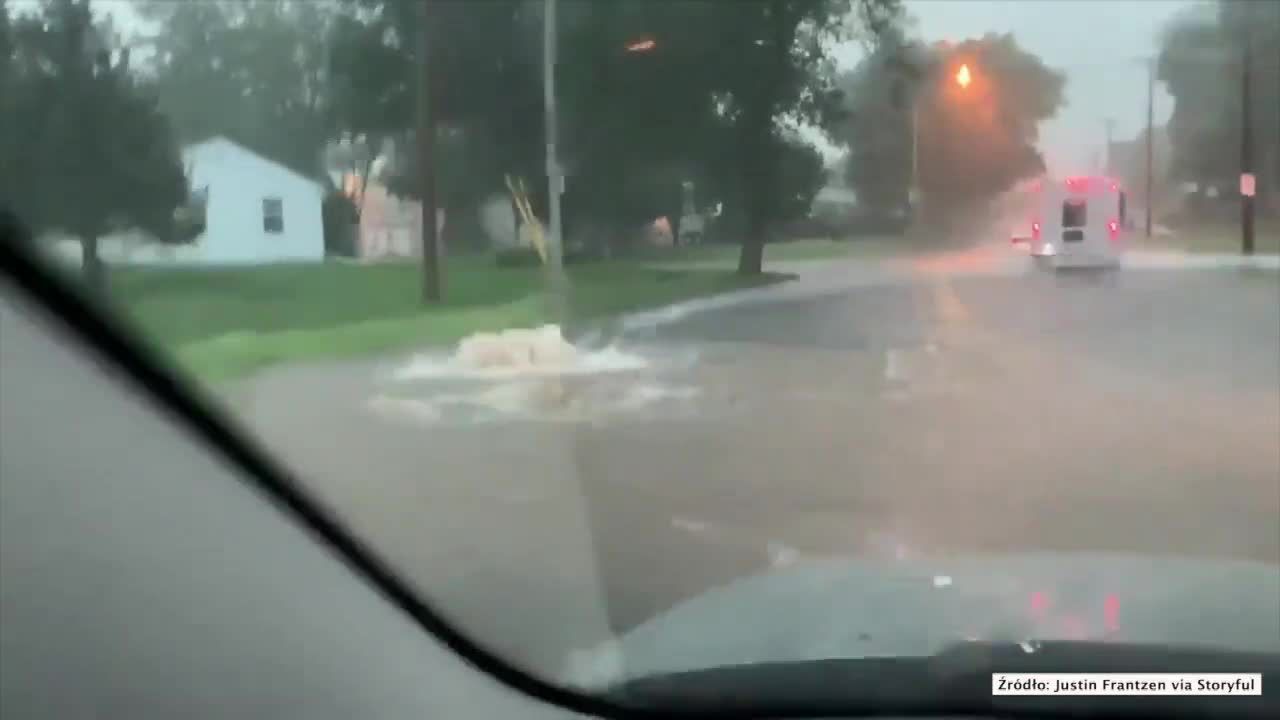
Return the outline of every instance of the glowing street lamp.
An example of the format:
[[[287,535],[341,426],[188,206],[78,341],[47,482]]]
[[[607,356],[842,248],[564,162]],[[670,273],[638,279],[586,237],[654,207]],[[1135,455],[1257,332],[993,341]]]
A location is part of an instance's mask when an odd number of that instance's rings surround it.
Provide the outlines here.
[[[656,41],[652,38],[645,38],[630,42],[625,46],[625,50],[632,53],[641,52],[647,52],[653,50],[656,46]]]
[[[967,64],[962,64],[955,76],[955,79],[958,85],[962,88],[966,88],[971,84],[972,80],[971,73]]]

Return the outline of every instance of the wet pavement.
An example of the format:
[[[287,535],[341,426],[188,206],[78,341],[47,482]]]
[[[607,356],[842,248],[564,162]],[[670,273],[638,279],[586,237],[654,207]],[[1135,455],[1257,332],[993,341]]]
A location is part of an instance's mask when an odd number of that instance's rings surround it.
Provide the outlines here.
[[[593,372],[524,378],[434,372],[449,362],[442,354],[275,370],[238,389],[232,402],[245,421],[352,525],[446,612],[492,647],[553,673],[570,653],[630,627],[690,596],[743,575],[834,555],[956,554],[975,551],[1107,551],[1247,558],[1280,564],[1280,275],[1269,269],[1191,266],[1139,257],[1120,273],[1053,275],[1031,271],[1025,258],[992,249],[875,263],[851,261],[805,265],[797,283],[632,319],[621,336],[588,346]]]

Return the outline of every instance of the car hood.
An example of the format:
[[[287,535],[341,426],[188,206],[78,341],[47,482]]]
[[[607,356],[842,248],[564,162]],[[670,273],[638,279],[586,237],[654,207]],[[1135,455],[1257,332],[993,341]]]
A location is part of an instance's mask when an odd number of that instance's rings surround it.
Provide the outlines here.
[[[742,579],[703,593],[638,626],[615,641],[571,657],[565,680],[577,686],[600,687],[633,678],[743,664],[849,658],[930,656],[964,640],[1015,642],[1043,640],[1095,640],[1171,646],[1200,646],[1280,653],[1280,566],[1247,561],[1130,555],[1034,553],[1030,554],[889,560],[821,560]]]

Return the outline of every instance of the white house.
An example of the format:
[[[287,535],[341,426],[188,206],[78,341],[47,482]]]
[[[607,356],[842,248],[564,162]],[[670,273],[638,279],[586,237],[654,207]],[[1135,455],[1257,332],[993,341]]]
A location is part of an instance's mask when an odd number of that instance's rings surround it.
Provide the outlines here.
[[[280,261],[321,261],[325,256],[321,207],[325,189],[317,182],[256,154],[223,137],[215,137],[186,147],[182,152],[193,192],[206,194],[206,230],[194,243],[192,260],[205,263],[258,263]]]
[[[208,265],[322,261],[325,256],[321,207],[325,191],[322,185],[275,162],[258,155],[224,137],[214,137],[183,148],[182,157],[193,193],[205,197],[205,231],[190,243],[178,245],[159,244],[139,232],[119,233],[100,239],[100,254],[108,263]],[[79,260],[80,248],[76,240],[59,240],[57,252],[75,262]]]

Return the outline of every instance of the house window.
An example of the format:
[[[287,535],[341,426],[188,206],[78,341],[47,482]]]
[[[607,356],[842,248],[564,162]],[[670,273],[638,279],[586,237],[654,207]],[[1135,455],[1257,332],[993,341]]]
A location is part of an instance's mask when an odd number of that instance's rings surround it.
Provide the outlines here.
[[[281,234],[284,228],[283,207],[282,199],[278,197],[265,197],[262,202],[263,222],[263,226],[264,232],[271,234]]]

